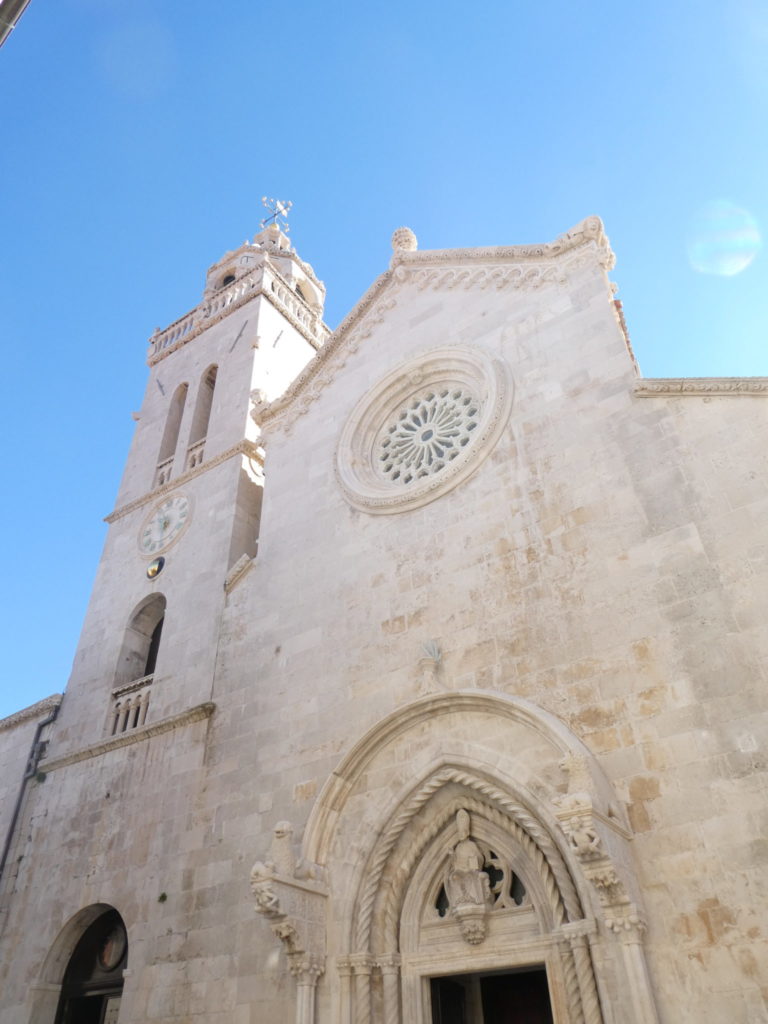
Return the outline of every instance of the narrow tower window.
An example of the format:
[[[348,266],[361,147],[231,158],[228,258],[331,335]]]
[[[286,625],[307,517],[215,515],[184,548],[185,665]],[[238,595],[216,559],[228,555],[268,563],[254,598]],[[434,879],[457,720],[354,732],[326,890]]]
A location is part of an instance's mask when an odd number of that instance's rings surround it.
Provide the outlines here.
[[[136,609],[130,619],[125,634],[119,660],[115,683],[119,686],[136,681],[152,674],[155,669],[159,648],[166,606],[166,600],[163,595],[155,594]]]
[[[184,382],[176,390],[172,398],[166,421],[159,453],[155,482],[155,486],[161,486],[170,479],[175,451],[188,390],[188,385]]]
[[[158,621],[151,634],[147,657],[143,675],[146,677],[154,673],[159,649],[164,617]]]
[[[208,368],[201,379],[191,428],[187,460],[187,469],[192,469],[203,462],[205,440],[207,435],[217,374],[217,369],[215,365]]]
[[[126,629],[118,663],[109,716],[108,732],[115,735],[144,725],[148,712],[151,690],[160,644],[166,605],[165,596],[156,594],[141,604],[134,612]]]

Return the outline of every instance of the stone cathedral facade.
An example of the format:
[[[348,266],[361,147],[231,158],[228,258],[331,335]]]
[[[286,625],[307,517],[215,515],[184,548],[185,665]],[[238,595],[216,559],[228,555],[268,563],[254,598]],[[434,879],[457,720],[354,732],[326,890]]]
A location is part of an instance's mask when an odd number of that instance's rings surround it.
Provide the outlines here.
[[[750,1024],[768,1021],[766,727],[768,656],[768,379],[642,379],[608,275],[614,260],[599,219],[590,218],[548,245],[421,251],[408,228],[395,231],[391,263],[333,334],[322,322],[324,287],[275,223],[210,268],[200,305],[150,339],[149,379],[67,691],[0,722],[3,858],[0,891],[0,1020],[5,1024]]]

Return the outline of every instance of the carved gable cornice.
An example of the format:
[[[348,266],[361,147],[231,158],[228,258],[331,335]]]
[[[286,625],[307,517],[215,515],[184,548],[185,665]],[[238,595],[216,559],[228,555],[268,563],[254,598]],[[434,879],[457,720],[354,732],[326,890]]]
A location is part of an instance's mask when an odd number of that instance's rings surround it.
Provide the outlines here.
[[[768,396],[768,377],[713,377],[711,378],[670,378],[638,379],[634,386],[634,394],[640,397],[650,397],[658,395],[693,396]]]
[[[4,718],[0,719],[0,731],[10,730],[23,723],[30,720],[40,718],[56,708],[61,704],[62,698],[62,694],[54,694],[37,702],[29,707],[20,710]]]
[[[392,293],[396,286],[411,283],[419,290],[535,288],[565,280],[570,272],[583,265],[596,263],[607,271],[614,265],[614,257],[599,217],[590,217],[552,242],[540,245],[489,247],[416,251],[396,248],[389,269],[377,279],[334,332],[323,347],[283,395],[260,413],[260,423],[280,422],[287,427],[308,408],[330,382],[346,360],[385,318],[399,300]]]

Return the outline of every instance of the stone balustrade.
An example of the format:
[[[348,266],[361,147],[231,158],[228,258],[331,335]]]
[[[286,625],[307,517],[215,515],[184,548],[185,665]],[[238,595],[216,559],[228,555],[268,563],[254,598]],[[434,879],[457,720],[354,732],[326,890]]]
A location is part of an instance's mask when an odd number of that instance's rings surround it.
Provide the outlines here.
[[[158,487],[162,486],[168,482],[171,476],[174,458],[173,456],[158,463],[155,474],[154,487]]]
[[[148,675],[112,690],[112,707],[109,720],[109,734],[114,736],[139,727],[145,723],[148,711],[153,675]]]
[[[206,439],[204,438],[199,441],[189,446],[187,451],[186,470],[192,470],[202,464],[204,457],[205,445]]]
[[[318,312],[314,311],[304,299],[294,291],[288,283],[274,268],[261,265],[244,274],[235,282],[219,289],[196,307],[163,330],[157,329],[149,339],[150,347],[150,362],[180,344],[191,339],[234,307],[262,293],[266,295],[291,319],[296,322],[318,347],[324,342],[330,332]]]

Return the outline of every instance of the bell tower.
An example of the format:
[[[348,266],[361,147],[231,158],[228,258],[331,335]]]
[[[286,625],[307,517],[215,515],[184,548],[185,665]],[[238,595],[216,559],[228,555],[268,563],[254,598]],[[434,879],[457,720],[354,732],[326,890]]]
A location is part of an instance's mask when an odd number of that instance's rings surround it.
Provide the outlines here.
[[[264,469],[258,429],[250,414],[252,392],[259,391],[267,402],[279,396],[324,343],[330,332],[322,320],[325,287],[290,245],[286,220],[288,204],[272,201],[272,213],[252,240],[227,253],[208,269],[200,304],[149,338],[149,379],[115,507],[107,519],[109,529],[56,732],[56,755],[99,742],[116,742],[119,737],[180,715],[212,700],[219,621],[229,590],[257,556]]]

